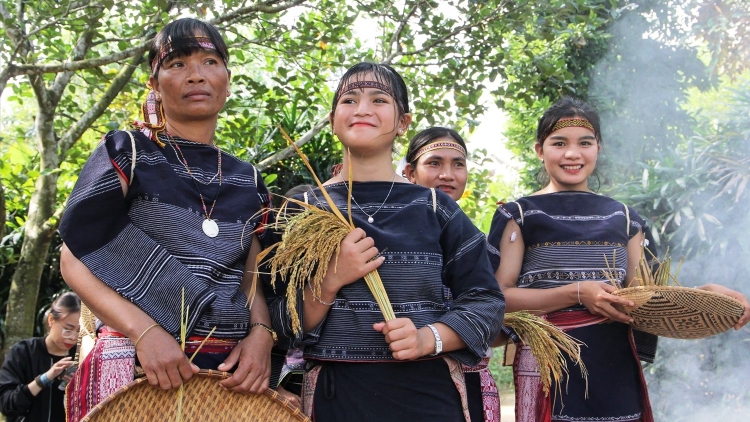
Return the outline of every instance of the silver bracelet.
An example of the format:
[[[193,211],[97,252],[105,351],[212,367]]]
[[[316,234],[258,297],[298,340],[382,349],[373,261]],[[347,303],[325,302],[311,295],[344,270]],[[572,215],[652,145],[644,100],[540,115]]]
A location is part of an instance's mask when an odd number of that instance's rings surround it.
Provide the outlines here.
[[[579,305],[583,305],[582,304],[580,297],[580,282],[581,281],[577,282],[577,293]]]
[[[321,298],[316,296],[310,282],[308,282],[308,287],[310,288],[313,299],[322,304],[327,306],[331,306],[335,304],[335,298],[333,302],[326,302],[321,299]]]
[[[431,324],[427,324],[426,326],[432,331],[435,338],[435,352],[429,355],[431,356],[435,356],[441,353],[442,351],[442,347],[443,347],[441,338],[439,333],[437,329]]]

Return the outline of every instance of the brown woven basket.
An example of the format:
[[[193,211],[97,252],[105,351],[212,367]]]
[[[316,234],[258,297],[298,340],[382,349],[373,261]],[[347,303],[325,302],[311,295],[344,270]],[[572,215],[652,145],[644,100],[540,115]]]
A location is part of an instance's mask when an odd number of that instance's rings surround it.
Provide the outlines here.
[[[225,390],[217,382],[227,377],[228,373],[206,370],[202,370],[184,384],[182,408],[182,418],[183,422],[202,421],[261,421],[265,422],[310,421],[299,409],[270,389],[261,395],[235,393]],[[178,389],[165,390],[149,385],[146,378],[139,378],[108,397],[96,406],[83,418],[80,422],[141,421],[156,422],[167,421],[172,422],[176,421]]]
[[[635,302],[635,307],[617,307],[632,317],[634,321],[631,325],[639,330],[660,336],[682,339],[695,339],[707,337],[726,331],[736,324],[745,309],[740,301],[725,295],[693,288],[674,286],[638,286],[618,290],[612,293]]]

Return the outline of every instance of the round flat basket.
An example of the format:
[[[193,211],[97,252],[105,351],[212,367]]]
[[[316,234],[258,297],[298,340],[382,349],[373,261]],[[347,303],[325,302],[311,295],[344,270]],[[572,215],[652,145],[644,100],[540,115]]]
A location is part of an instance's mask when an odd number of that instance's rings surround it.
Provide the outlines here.
[[[228,373],[203,370],[185,383],[182,404],[182,422],[201,421],[266,421],[270,422],[293,421],[311,421],[299,409],[270,389],[261,395],[235,393],[221,388],[218,382],[227,377]],[[149,385],[145,377],[138,379],[114,393],[93,408],[81,421],[94,422],[127,421],[172,422],[177,420],[179,389],[165,390]]]
[[[744,308],[740,301],[725,295],[693,288],[674,286],[638,286],[618,290],[612,293],[635,302],[635,307],[620,307],[623,311],[629,314],[635,321],[630,325],[639,330],[660,336],[682,339],[695,339],[707,337],[718,334],[727,330],[737,323],[743,312]]]

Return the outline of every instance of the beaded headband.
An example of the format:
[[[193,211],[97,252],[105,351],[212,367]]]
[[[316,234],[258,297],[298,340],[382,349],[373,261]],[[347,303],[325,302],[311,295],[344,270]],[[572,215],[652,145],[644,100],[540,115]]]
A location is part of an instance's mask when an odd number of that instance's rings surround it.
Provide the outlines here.
[[[163,46],[160,53],[159,52],[158,58],[153,61],[152,66],[152,75],[155,75],[158,71],[164,58],[173,52],[171,44],[171,37],[170,40],[165,44]],[[218,51],[215,45],[210,41],[210,37],[204,36],[196,36],[197,44],[201,47],[205,49],[213,50]],[[227,65],[226,59],[223,57],[225,66]]]
[[[395,98],[391,88],[387,85],[376,81],[366,80],[361,81],[355,81],[350,83],[340,90],[337,96],[336,101],[344,94],[355,89],[374,88],[378,89],[384,92],[390,96]]]
[[[422,147],[417,152],[412,162],[417,161],[421,156],[430,151],[438,149],[451,149],[455,150],[459,152],[465,157],[467,156],[466,149],[456,142],[444,141],[435,142]]]
[[[596,134],[596,132],[592,124],[588,120],[578,117],[572,118],[563,118],[557,121],[553,127],[551,132],[564,128],[569,127],[579,127],[588,128]]]

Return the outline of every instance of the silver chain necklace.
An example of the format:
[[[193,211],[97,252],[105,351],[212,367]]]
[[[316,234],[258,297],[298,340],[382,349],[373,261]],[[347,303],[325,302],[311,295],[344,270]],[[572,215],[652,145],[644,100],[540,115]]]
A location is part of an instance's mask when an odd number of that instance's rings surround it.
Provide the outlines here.
[[[394,171],[394,173],[391,186],[388,193],[385,198],[383,202],[377,209],[374,213],[370,214],[366,213],[362,208],[357,202],[353,196],[354,195],[350,195],[352,200],[360,211],[368,217],[367,221],[371,224],[374,223],[374,215],[377,214],[387,201],[389,197],[395,182],[396,175]],[[346,182],[341,173],[338,173],[341,179],[345,184]]]
[[[216,204],[223,180],[221,168],[222,161],[221,158],[221,151],[218,147],[214,147],[218,150],[218,167],[217,174],[219,177],[219,185],[216,196],[211,207],[208,211],[203,196],[198,185],[198,182],[205,184],[205,183],[199,181],[192,173],[183,153],[177,143],[167,131],[169,145],[171,146],[177,158],[183,165],[189,176],[191,177],[198,192],[205,217],[202,223],[202,230],[208,237],[215,238],[219,233],[219,227],[216,220],[210,218]],[[216,175],[210,180],[212,181],[215,179]]]

